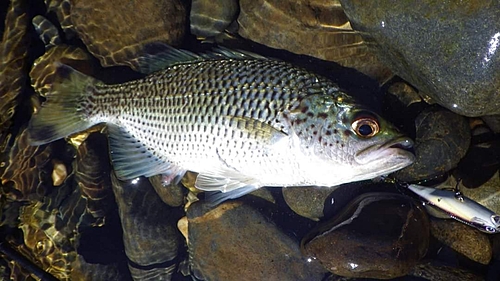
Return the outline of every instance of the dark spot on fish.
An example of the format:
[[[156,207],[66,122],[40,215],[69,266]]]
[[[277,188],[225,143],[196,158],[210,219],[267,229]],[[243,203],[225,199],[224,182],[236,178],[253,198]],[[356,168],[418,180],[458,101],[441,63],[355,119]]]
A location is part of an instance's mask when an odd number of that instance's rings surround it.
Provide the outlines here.
[[[321,112],[319,112],[317,117],[321,119],[327,119],[328,115],[327,113]]]
[[[342,149],[344,146],[344,144],[341,144]]]
[[[334,129],[333,133],[336,134],[338,134],[338,130],[336,129]]]
[[[322,136],[319,136],[318,139],[319,142],[323,141],[322,140]],[[325,143],[326,145],[326,142]]]
[[[310,126],[311,128],[315,128],[315,124],[311,124]]]
[[[314,117],[314,114],[311,112],[307,112],[306,116],[307,115],[309,117]]]
[[[329,146],[332,147],[334,145],[331,143],[329,143]]]
[[[318,133],[318,131],[313,131],[313,135],[317,135]]]
[[[309,107],[307,106],[303,106],[301,109],[301,113],[306,113],[308,111]]]
[[[350,132],[352,131],[347,130],[343,130],[345,131],[343,132],[345,136],[349,137],[349,135],[350,137],[352,133]]]
[[[332,131],[331,130],[327,130],[325,133],[327,136],[332,135]]]
[[[336,140],[336,144],[339,144],[339,140]]]

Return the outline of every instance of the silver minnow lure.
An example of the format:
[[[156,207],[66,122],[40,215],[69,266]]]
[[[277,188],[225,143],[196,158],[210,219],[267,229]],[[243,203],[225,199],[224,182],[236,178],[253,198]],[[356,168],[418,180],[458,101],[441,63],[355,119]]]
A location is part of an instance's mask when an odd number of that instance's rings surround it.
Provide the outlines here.
[[[412,146],[412,142],[379,116],[361,106],[351,97],[330,80],[285,62],[223,50],[216,54],[199,56],[186,51],[171,49],[164,56],[150,60],[153,73],[142,79],[116,85],[108,85],[64,65],[58,65],[59,80],[53,83],[41,110],[31,118],[29,128],[32,145],[41,145],[84,130],[99,123],[107,123],[111,156],[115,172],[121,180],[163,174],[169,179],[179,178],[187,170],[199,173],[195,185],[201,190],[225,192],[222,199],[237,197],[263,186],[334,186],[344,183],[369,179],[398,170],[412,163],[415,155],[405,150]],[[160,71],[154,66],[163,59],[167,67]]]
[[[474,227],[486,233],[496,233],[500,232],[500,216],[477,202],[462,195],[458,195],[452,191],[433,188],[412,184],[407,187],[415,193],[424,199],[427,203],[440,209],[459,221]]]

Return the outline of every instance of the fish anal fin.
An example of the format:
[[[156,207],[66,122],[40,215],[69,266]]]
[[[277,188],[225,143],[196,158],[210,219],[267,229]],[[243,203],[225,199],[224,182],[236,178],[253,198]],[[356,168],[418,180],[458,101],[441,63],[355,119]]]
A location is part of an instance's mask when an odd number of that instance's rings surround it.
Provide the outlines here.
[[[150,152],[141,142],[137,140],[125,130],[115,125],[108,124],[108,132],[111,158],[116,175],[121,180],[127,180],[136,178],[140,176],[148,177],[160,174],[164,175],[168,179],[173,180],[180,174],[184,174],[185,170],[171,163],[161,160]]]

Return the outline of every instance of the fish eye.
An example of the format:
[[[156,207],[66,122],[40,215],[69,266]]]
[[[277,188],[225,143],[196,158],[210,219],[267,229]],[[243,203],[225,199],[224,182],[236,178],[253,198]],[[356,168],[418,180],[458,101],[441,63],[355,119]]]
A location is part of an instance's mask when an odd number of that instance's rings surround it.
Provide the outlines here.
[[[489,226],[486,226],[485,229],[486,232],[491,233],[496,233],[497,231],[497,229],[493,227]]]
[[[359,137],[368,138],[375,136],[379,131],[380,129],[378,121],[375,117],[369,116],[364,115],[364,116],[358,118],[354,120],[352,124],[352,128],[353,130]]]

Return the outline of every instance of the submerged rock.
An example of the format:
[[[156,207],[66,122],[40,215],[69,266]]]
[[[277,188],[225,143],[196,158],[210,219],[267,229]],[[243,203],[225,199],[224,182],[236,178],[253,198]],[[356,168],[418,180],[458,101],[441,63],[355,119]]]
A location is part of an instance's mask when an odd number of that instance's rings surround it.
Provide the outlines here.
[[[210,211],[205,204],[198,202],[192,204],[187,213],[188,220],[189,256],[191,267],[196,277],[205,279],[222,281],[228,280],[322,280],[325,272],[315,261],[309,262],[301,255],[298,241],[279,230],[276,225],[254,208],[240,201],[225,202]]]
[[[470,144],[470,129],[466,118],[444,109],[432,107],[423,111],[415,120],[416,132],[415,147],[416,161],[411,165],[395,173],[396,178],[402,181],[413,181],[427,179],[440,175],[456,167],[460,160],[465,156]]]
[[[378,0],[374,1],[354,0],[340,0],[347,16],[353,26],[376,51],[380,59],[389,65],[394,72],[450,110],[465,116],[476,116],[500,114],[500,93],[500,56],[497,50],[500,40],[500,21],[500,4],[496,1],[439,1],[429,0],[421,1],[418,6],[412,1],[402,1]]]
[[[248,0],[241,0],[240,5],[240,13],[238,19],[240,35],[246,38],[273,48],[284,49],[297,54],[303,54],[313,56],[317,58],[336,62],[345,67],[351,67],[379,81],[385,81],[392,73],[386,68],[370,50],[359,34],[353,31],[347,18],[338,0],[325,2],[316,0],[312,1]]]
[[[190,25],[191,33],[197,36],[204,37],[213,37],[218,35],[224,31],[237,17],[239,11],[238,0],[193,0],[191,4],[190,17]]]
[[[113,173],[111,178],[114,193],[117,201],[123,232],[123,238],[126,255],[132,263],[129,263],[129,267],[134,279],[137,280],[147,279],[151,277],[158,280],[170,280],[172,272],[171,268],[175,263],[180,242],[180,234],[176,227],[177,221],[180,217],[177,210],[167,205],[160,199],[148,180],[143,177],[130,181],[123,182],[118,180]]]
[[[50,10],[55,11],[65,28],[75,30],[78,35],[91,53],[98,58],[103,66],[127,65],[136,70],[138,66],[132,61],[140,52],[147,52],[146,46],[151,43],[160,42],[175,45],[182,41],[186,29],[185,25],[186,13],[183,3],[178,0],[161,1],[157,0],[145,1],[111,1],[103,0],[81,1],[52,1],[46,0]]]
[[[316,187],[289,187],[282,189],[283,196],[288,206],[297,214],[302,216],[316,221],[320,219],[324,216],[324,212],[325,202],[331,194],[336,188]]]
[[[480,232],[480,231],[456,221],[452,220],[443,220],[431,218],[430,223],[432,236],[433,236],[442,243],[448,246],[457,252],[476,262],[483,264],[488,264],[492,257],[492,246],[486,234]]]
[[[345,208],[343,212],[312,230],[302,241],[302,249],[305,254],[319,260],[328,270],[337,275],[356,278],[375,278],[388,279],[406,275],[419,261],[426,254],[429,241],[429,224],[426,213],[409,198],[398,194],[376,192],[363,194],[355,199]]]

